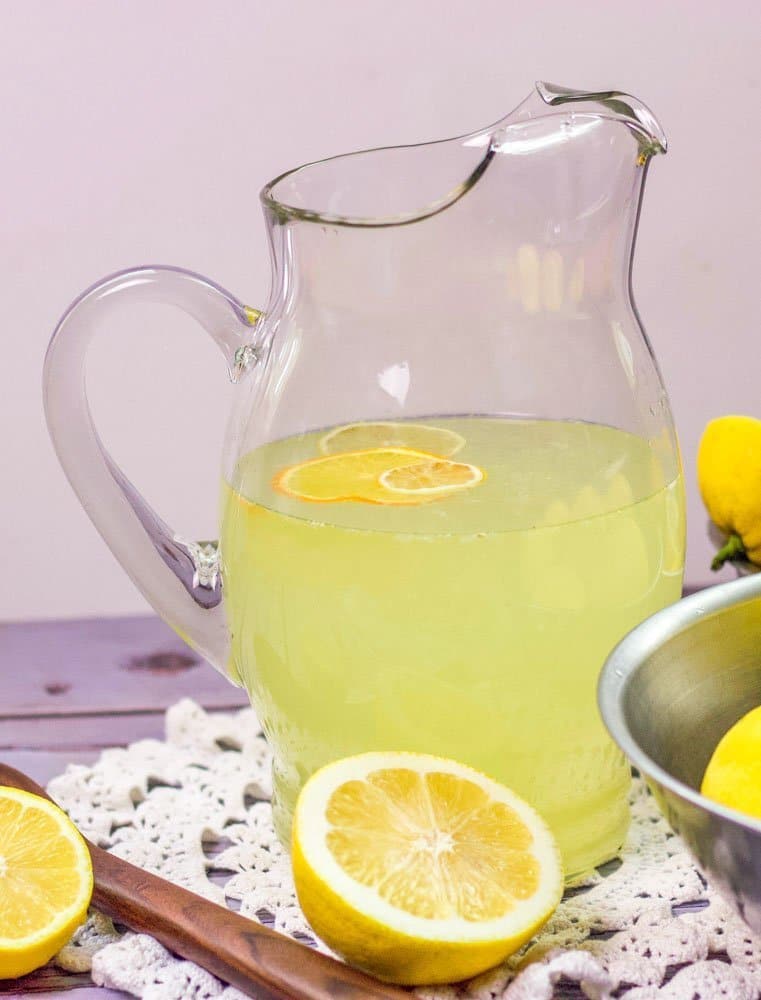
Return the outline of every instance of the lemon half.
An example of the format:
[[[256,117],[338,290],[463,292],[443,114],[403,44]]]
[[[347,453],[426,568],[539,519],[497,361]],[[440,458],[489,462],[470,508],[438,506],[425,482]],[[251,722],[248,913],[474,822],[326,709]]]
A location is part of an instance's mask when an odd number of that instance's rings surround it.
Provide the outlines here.
[[[63,811],[50,801],[15,788],[0,786],[0,979],[22,976],[42,966],[60,950],[86,916],[93,889],[93,877],[90,856],[85,841]]]
[[[465,765],[424,754],[375,752],[347,758],[324,767],[305,784],[297,803],[292,838],[294,879],[300,904],[315,933],[346,960],[384,980],[408,985],[459,981],[498,964],[531,937],[552,914],[562,895],[562,872],[559,851],[545,823],[531,807],[506,788]]]

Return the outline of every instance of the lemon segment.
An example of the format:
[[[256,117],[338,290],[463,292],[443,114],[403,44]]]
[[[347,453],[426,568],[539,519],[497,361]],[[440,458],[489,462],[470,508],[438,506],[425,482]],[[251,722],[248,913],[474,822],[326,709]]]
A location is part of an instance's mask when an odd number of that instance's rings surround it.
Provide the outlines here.
[[[452,462],[445,459],[430,459],[425,461],[388,470],[382,473],[379,481],[382,486],[395,493],[418,496],[443,494],[475,486],[485,478],[485,473],[479,468],[469,464]]]
[[[376,448],[370,450],[347,452],[309,460],[280,470],[272,480],[273,489],[294,498],[314,502],[357,501],[380,504],[413,504],[421,502],[422,497],[402,492],[391,492],[379,482],[382,474],[397,467],[431,461],[435,456],[405,448]]]
[[[386,981],[410,985],[461,981],[497,964],[526,942],[552,914],[563,892],[559,850],[540,815],[508,789],[465,765],[424,754],[375,752],[347,758],[324,767],[306,783],[297,801],[292,840],[294,878],[299,901],[316,934],[349,962]]]
[[[60,950],[86,916],[93,889],[93,877],[89,852],[85,842],[65,813],[50,801],[14,788],[0,786],[0,979],[22,976],[42,966]]]
[[[718,744],[707,766],[701,786],[701,793],[712,800],[753,817],[761,819],[761,706],[749,712],[730,728]]]
[[[415,423],[377,421],[379,422],[359,422],[338,427],[323,436],[319,442],[319,450],[324,456],[344,452],[384,448],[399,447],[426,452],[445,458],[450,457],[462,449],[465,443],[464,437],[451,429]]]

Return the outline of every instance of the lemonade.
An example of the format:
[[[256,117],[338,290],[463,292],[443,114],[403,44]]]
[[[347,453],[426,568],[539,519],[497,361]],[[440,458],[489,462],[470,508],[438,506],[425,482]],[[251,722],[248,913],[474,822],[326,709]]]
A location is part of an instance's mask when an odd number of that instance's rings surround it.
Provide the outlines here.
[[[679,470],[659,455],[658,444],[606,426],[578,422],[462,417],[425,420],[460,440],[452,460],[482,472],[468,487],[410,502],[313,501],[283,492],[284,469],[341,450],[335,428],[296,436],[261,446],[242,458],[223,494],[222,567],[232,647],[232,666],[247,688],[274,753],[275,817],[280,835],[286,838],[300,785],[322,764],[363,751],[418,751],[456,759],[506,784],[543,814],[559,842],[569,876],[613,856],[627,829],[628,766],[606,735],[595,705],[597,674],[609,649],[635,624],[680,596],[684,541],[682,484]],[[347,449],[357,449],[357,432],[349,432]],[[405,447],[402,421],[400,435],[391,445]]]

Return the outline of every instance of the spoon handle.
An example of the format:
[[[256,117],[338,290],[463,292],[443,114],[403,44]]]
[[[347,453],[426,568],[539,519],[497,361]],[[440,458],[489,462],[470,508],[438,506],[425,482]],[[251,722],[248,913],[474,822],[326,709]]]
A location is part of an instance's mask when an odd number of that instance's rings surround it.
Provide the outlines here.
[[[268,928],[128,863],[87,841],[92,860],[95,884],[92,902],[95,908],[135,931],[149,934],[173,952],[197,964],[257,1000],[410,1000],[410,992],[381,982]],[[12,786],[49,798],[41,787],[21,772],[0,763],[0,784]]]

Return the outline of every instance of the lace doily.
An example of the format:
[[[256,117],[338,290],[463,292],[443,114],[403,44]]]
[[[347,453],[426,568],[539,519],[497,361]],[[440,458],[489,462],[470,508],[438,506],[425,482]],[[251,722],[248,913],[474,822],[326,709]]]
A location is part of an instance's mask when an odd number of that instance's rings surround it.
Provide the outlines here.
[[[316,944],[295,899],[288,858],[271,825],[269,751],[251,709],[229,714],[208,714],[186,699],[167,711],[165,741],[143,740],[123,749],[107,749],[93,767],[73,765],[50,783],[49,790],[88,838],[131,862],[288,934]],[[680,840],[671,833],[642,782],[635,779],[632,792],[633,824],[621,859],[568,892],[551,920],[533,942],[499,968],[459,986],[416,989],[413,993],[424,1000],[544,1000],[573,993],[596,1000],[718,1000],[757,1000],[761,994],[761,944],[702,879]],[[70,971],[91,970],[93,981],[150,1000],[241,1000],[243,995],[193,964],[175,957],[149,936],[117,932],[109,920],[94,912],[56,961]]]

